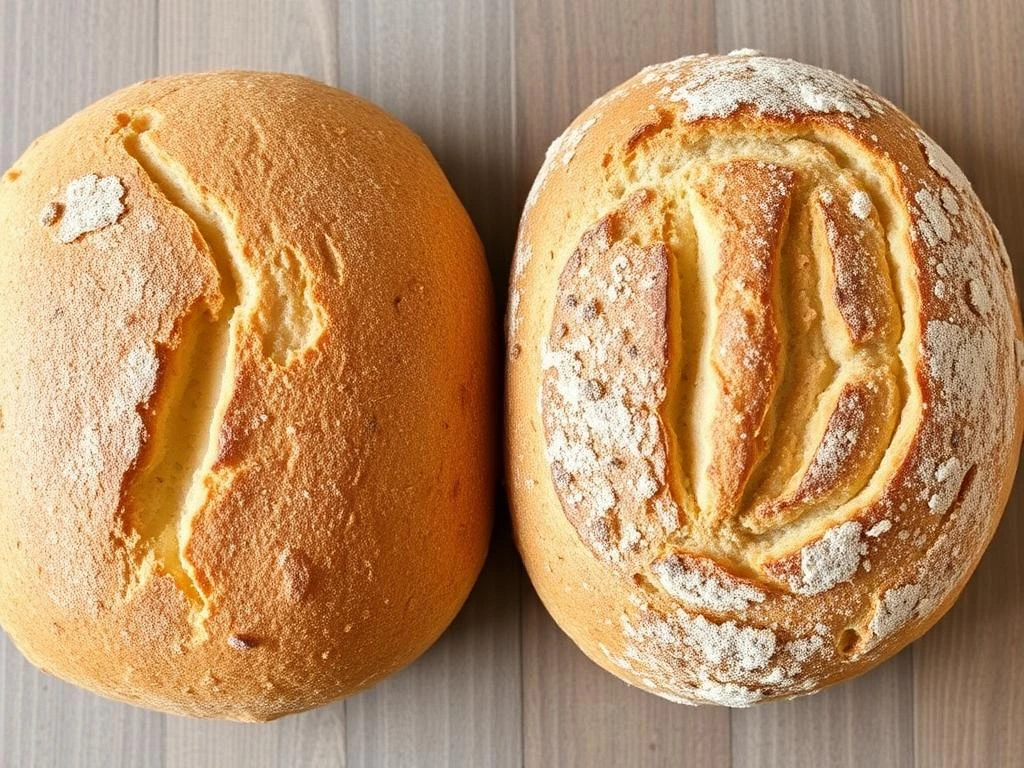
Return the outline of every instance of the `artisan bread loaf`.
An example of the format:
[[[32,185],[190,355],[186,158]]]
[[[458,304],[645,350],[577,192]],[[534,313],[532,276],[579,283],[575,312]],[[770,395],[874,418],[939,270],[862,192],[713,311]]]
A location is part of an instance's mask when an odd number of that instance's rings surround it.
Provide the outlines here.
[[[526,203],[515,256],[508,316],[507,415],[508,474],[516,538],[533,584],[556,621],[593,660],[631,684],[678,701],[736,706],[814,691],[875,666],[927,630],[954,602],[994,533],[1014,476],[1021,436],[1021,329],[1010,264],[999,236],[961,170],[909,117],[862,85],[822,69],[742,51],[728,56],[696,56],[649,68],[588,107],[552,146]]]
[[[169,712],[257,721],[315,706],[365,688],[416,657],[436,639],[462,605],[484,560],[490,528],[495,463],[493,306],[481,244],[463,208],[424,143],[394,118],[356,97],[294,75],[225,72],[145,81],[100,101],[37,140],[0,181],[0,620],[14,642],[38,667],[104,695]]]

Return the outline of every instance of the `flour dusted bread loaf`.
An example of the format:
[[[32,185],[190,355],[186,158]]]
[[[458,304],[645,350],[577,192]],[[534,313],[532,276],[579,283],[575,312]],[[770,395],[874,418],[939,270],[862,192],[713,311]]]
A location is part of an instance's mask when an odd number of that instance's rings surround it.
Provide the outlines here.
[[[939,619],[959,594],[996,528],[1015,472],[1021,435],[1021,330],[1010,265],[998,234],[963,174],[943,151],[903,113],[859,83],[814,67],[742,51],[728,56],[698,56],[648,68],[586,109],[553,145],[527,201],[515,257],[508,317],[507,404],[508,470],[516,537],[534,586],[557,622],[594,661],[634,685],[678,701],[736,706],[813,691],[861,672],[897,652]]]
[[[111,697],[171,712],[258,721],[314,706],[367,687],[417,656],[442,632],[467,596],[484,558],[489,533],[495,465],[492,297],[478,236],[431,154],[414,134],[376,107],[353,96],[293,75],[228,72],[145,81],[99,101],[35,142],[0,183],[0,621],[28,659],[53,674]]]

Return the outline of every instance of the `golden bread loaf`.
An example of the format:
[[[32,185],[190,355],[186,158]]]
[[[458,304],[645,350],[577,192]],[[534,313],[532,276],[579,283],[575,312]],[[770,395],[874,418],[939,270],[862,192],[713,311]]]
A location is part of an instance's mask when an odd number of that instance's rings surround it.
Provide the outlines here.
[[[857,82],[811,66],[741,50],[728,56],[696,56],[649,68],[597,100],[553,143],[526,204],[514,261],[507,325],[507,469],[516,538],[534,586],[556,621],[593,661],[632,684],[677,701],[735,706],[811,692],[862,672],[897,652],[939,620],[958,595],[993,535],[1012,484],[1022,437],[1021,321],[1007,253],[969,183],[947,154],[901,111]]]
[[[224,71],[146,81],[102,99],[35,141],[0,181],[0,619],[15,644],[43,670],[107,696],[168,712],[258,721],[315,706],[370,686],[425,651],[455,616],[482,565],[489,537],[495,471],[493,298],[479,238],[426,145],[395,119],[357,97],[300,77]]]

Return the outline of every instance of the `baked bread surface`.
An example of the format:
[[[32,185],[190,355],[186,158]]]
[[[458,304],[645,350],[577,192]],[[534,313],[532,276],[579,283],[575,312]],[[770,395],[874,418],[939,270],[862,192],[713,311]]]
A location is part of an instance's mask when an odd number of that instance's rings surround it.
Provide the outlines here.
[[[536,590],[556,621],[595,662],[630,683],[676,701],[737,706],[814,691],[872,668],[926,631],[954,602],[993,534],[1013,483],[1021,438],[1022,340],[1011,266],[999,236],[964,175],[943,150],[903,113],[859,83],[814,67],[741,50],[728,56],[698,56],[650,67],[596,101],[552,145],[526,204],[515,255],[507,323],[507,470],[517,542]]]
[[[495,469],[493,300],[479,238],[436,162],[417,136],[381,110],[351,95],[294,75],[225,72],[143,81],[96,103],[37,140],[0,180],[0,618],[16,645],[41,668],[104,695],[164,711],[258,721],[315,706],[368,687],[426,650],[455,616],[482,565],[489,537]]]

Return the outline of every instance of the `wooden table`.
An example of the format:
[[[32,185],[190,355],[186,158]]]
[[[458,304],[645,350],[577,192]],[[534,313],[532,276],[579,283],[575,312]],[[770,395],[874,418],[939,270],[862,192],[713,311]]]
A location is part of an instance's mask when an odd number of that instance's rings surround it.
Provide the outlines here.
[[[907,110],[960,162],[996,221],[1019,270],[1024,253],[1024,4],[1019,0],[763,0],[665,0],[467,0],[187,2],[183,0],[0,0],[0,166],[7,167],[37,134],[114,88],[155,74],[232,67],[295,71],[355,91],[381,104],[420,133],[438,157],[481,231],[502,301],[520,207],[548,144],[582,107],[644,65],[693,52],[752,47],[838,69],[864,81]],[[1024,533],[1019,486],[993,544],[957,607],[925,638],[868,676],[809,698],[742,710],[679,707],[629,688],[586,660],[551,622],[522,573],[503,513],[489,563],[467,606],[445,637],[419,661],[367,693],[319,710],[260,726],[200,722],[155,714],[99,699],[37,672],[4,640],[0,650],[0,765],[7,766],[357,766],[846,766],[1024,766]]]

